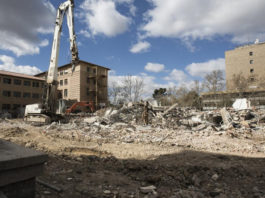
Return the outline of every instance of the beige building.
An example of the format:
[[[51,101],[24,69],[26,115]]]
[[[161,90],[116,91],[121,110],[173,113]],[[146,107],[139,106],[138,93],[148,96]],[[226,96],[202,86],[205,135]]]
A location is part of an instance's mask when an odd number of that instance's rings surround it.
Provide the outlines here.
[[[203,109],[214,109],[226,106],[227,107],[231,106],[237,98],[246,98],[250,100],[252,105],[261,108],[265,108],[265,43],[254,43],[256,44],[242,46],[225,52],[226,76],[226,86],[227,90],[222,92],[208,93],[204,93],[201,95],[202,99],[202,103]]]
[[[248,81],[247,85],[243,91],[250,90],[248,91],[256,90],[260,90],[265,89],[264,85],[265,73],[265,43],[257,43],[255,44],[242,46],[237,48],[233,50],[227,51],[225,52],[226,74],[226,82],[227,90],[230,91],[235,90],[239,90],[239,88],[233,81],[234,75],[238,75],[241,73],[243,77]]]
[[[108,68],[97,65],[80,60],[79,64],[75,68],[74,72],[72,74],[72,64],[67,64],[58,68],[58,90],[60,90],[63,99],[77,101],[93,101],[96,108],[100,108],[99,107],[107,105],[108,101],[108,73],[109,69]],[[40,77],[45,78],[48,72],[42,72],[44,73],[37,74],[36,77]]]
[[[44,84],[44,80],[41,78],[23,74],[11,72],[4,71],[0,70],[0,112],[7,111],[15,113],[19,108],[24,107],[26,106],[24,105],[36,103],[41,101],[42,92],[42,88]]]

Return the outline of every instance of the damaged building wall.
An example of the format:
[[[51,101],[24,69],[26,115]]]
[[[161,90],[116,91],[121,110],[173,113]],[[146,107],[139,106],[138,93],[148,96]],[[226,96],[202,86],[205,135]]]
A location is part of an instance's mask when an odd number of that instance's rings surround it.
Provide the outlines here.
[[[58,90],[60,90],[62,94],[63,99],[74,101],[93,101],[96,107],[98,107],[106,105],[108,101],[108,83],[107,85],[108,79],[108,73],[109,69],[108,68],[97,65],[83,61],[80,61],[78,65],[75,68],[75,70],[72,74],[72,65],[70,64],[65,65],[58,68]],[[44,72],[37,75],[36,76],[44,78],[48,73]]]
[[[81,90],[80,95],[81,101],[93,101],[96,106],[106,105],[108,100],[108,88],[107,90],[108,84],[107,85],[108,79],[108,69],[106,68],[94,65],[88,65],[87,63],[81,62],[80,83]]]

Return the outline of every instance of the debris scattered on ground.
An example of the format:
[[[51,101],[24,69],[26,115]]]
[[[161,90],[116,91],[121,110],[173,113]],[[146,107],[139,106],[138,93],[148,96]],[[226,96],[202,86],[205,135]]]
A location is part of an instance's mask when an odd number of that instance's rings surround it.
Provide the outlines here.
[[[211,111],[201,111],[189,108],[181,108],[177,106],[153,108],[148,112],[149,124],[145,125],[143,121],[144,105],[131,103],[118,108],[109,108],[103,109],[93,114],[72,117],[68,123],[52,123],[48,125],[33,125],[26,123],[21,119],[0,118],[0,138],[8,140],[32,148],[44,151],[50,155],[50,160],[46,163],[46,173],[39,178],[37,188],[37,198],[74,197],[149,197],[252,197],[250,196],[261,197],[265,195],[263,190],[264,183],[265,131],[265,110],[252,108],[250,109],[236,110],[232,108],[227,108]],[[242,157],[232,156],[237,155]]]

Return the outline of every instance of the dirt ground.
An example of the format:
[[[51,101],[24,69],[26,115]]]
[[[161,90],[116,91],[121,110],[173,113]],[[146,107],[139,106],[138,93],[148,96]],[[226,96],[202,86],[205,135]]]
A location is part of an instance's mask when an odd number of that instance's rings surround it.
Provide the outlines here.
[[[265,140],[263,135],[253,133],[247,136],[231,137],[228,133],[224,135],[198,133],[183,133],[179,131],[166,131],[161,141],[151,142],[136,142],[126,143],[119,141],[100,141],[91,137],[88,141],[75,131],[71,131],[72,137],[63,136],[64,131],[54,131],[50,134],[42,127],[36,127],[26,124],[20,120],[0,121],[0,138],[28,147],[43,151],[49,155],[49,159],[45,166],[44,174],[37,178],[60,189],[55,190],[37,183],[37,198],[53,198],[58,197],[71,198],[104,197],[146,197],[185,198],[216,197],[220,198],[231,197],[255,197],[260,198],[265,197]],[[147,190],[141,187],[148,187]],[[146,136],[151,135],[146,132]]]

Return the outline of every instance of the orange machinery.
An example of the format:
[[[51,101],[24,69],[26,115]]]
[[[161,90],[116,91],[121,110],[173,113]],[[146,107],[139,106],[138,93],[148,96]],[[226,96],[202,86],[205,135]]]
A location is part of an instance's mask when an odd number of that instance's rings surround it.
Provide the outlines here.
[[[79,106],[90,107],[91,112],[94,112],[95,111],[94,104],[91,100],[90,102],[84,101],[80,101],[82,102],[77,102],[72,105],[71,107],[66,110],[66,114],[69,114],[73,112],[76,108],[77,107]]]

